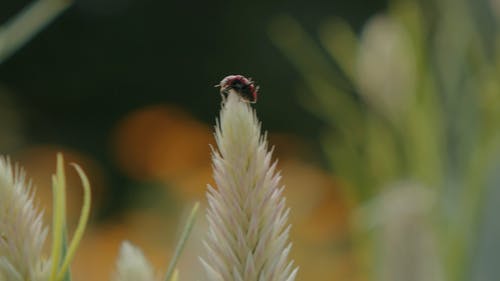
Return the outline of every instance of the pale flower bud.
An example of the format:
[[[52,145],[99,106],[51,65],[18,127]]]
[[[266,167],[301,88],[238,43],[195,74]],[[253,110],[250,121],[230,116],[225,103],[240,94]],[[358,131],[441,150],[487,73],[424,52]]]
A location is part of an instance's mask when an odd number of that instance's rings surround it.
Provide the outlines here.
[[[153,268],[140,249],[129,242],[125,241],[122,245],[120,250],[119,257],[117,263],[117,268],[112,280],[115,281],[154,281],[156,280]]]

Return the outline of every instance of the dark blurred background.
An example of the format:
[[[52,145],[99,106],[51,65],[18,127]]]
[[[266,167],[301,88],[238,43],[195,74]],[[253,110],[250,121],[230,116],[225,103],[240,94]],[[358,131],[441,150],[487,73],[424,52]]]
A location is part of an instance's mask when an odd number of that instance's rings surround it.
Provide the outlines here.
[[[344,17],[358,28],[370,15],[384,7],[384,1],[208,1],[185,1],[83,0],[78,1],[30,42],[0,66],[1,86],[9,93],[8,98],[20,112],[22,141],[8,147],[2,147],[2,152],[11,154],[35,144],[48,144],[74,149],[92,157],[102,165],[110,186],[121,197],[124,187],[130,185],[130,179],[117,168],[111,145],[112,135],[119,121],[132,111],[149,105],[168,104],[178,107],[192,115],[196,120],[212,126],[219,108],[220,98],[217,90],[212,87],[228,74],[243,74],[254,78],[261,87],[261,96],[255,107],[264,123],[264,129],[299,136],[308,142],[314,161],[321,161],[317,140],[321,123],[301,106],[296,97],[301,78],[270,40],[267,31],[272,18],[281,14],[291,14],[313,32],[321,21],[336,15]],[[30,1],[1,1],[0,6],[0,21],[4,22],[27,5]]]

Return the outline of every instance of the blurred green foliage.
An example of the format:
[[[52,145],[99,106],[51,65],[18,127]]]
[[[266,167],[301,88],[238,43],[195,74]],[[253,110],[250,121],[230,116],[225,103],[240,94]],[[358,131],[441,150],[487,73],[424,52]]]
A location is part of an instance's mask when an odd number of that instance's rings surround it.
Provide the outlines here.
[[[270,35],[277,47],[286,55],[303,77],[306,88],[300,98],[310,111],[329,124],[322,138],[324,150],[329,160],[333,173],[347,179],[353,199],[361,203],[379,194],[390,185],[399,181],[414,181],[435,191],[438,203],[432,213],[439,238],[439,249],[445,266],[446,280],[468,280],[472,266],[472,256],[478,243],[477,237],[484,198],[487,194],[486,184],[492,173],[499,158],[500,116],[500,49],[495,10],[497,2],[455,1],[402,1],[392,1],[387,11],[372,17],[358,35],[343,19],[333,18],[320,26],[318,36],[320,44],[293,17],[285,16],[277,18],[270,27]]]

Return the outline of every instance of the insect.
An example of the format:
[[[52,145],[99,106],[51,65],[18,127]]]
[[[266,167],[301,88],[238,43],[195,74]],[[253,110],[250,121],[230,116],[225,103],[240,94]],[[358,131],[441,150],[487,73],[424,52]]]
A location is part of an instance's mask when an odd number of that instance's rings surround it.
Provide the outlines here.
[[[226,96],[233,92],[237,94],[245,101],[251,103],[256,103],[259,87],[255,85],[251,78],[247,78],[241,75],[229,75],[222,80],[216,87],[220,87],[220,93],[224,96]]]

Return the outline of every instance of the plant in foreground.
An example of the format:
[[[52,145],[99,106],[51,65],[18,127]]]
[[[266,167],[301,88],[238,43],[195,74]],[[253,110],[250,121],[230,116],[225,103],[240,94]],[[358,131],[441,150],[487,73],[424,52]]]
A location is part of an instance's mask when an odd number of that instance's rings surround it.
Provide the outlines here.
[[[261,135],[261,127],[253,110],[237,93],[229,92],[223,103],[215,134],[218,150],[213,149],[213,168],[217,189],[208,186],[208,203],[207,218],[209,226],[208,234],[204,243],[208,257],[200,259],[207,273],[206,280],[265,281],[294,281],[298,268],[293,268],[293,261],[289,261],[288,256],[291,246],[288,240],[290,227],[287,223],[289,211],[285,205],[285,200],[282,196],[284,187],[280,185],[280,175],[276,171],[276,162],[272,163],[271,154],[267,146],[266,135]]]
[[[124,241],[122,245],[117,263],[117,268],[112,280],[115,281],[153,281],[160,280],[155,273],[153,268],[140,249],[127,241]],[[172,259],[169,264],[165,277],[161,280],[168,281],[178,281],[178,270],[176,269],[176,265],[194,224],[199,206],[198,201],[192,209],[188,218],[185,226],[181,234],[180,239],[177,245]]]
[[[53,210],[52,250],[49,258],[44,258],[42,250],[47,234],[47,228],[43,225],[41,213],[34,203],[34,194],[30,183],[26,180],[24,171],[17,166],[13,167],[8,159],[0,158],[0,281],[57,281],[70,279],[68,269],[85,229],[90,211],[90,187],[87,177],[78,165],[73,165],[81,179],[84,192],[84,200],[79,222],[70,243],[66,242],[66,211],[65,196],[66,182],[62,155],[60,153],[57,158],[57,172],[52,178],[54,208]]]
[[[24,171],[17,166],[13,167],[8,159],[0,157],[0,281],[71,281],[69,267],[86,227],[90,211],[91,199],[90,184],[83,170],[77,164],[72,164],[81,179],[84,192],[84,199],[79,222],[69,244],[67,240],[66,217],[66,185],[63,156],[58,153],[56,173],[52,178],[53,188],[53,201],[52,250],[48,258],[44,257],[43,248],[49,229],[42,223],[42,213],[38,209],[34,201],[34,194],[30,182],[26,180]],[[152,281],[157,280],[151,266],[139,249],[128,242],[124,242],[118,259],[116,272],[113,278],[114,281]],[[193,208],[169,266],[164,281],[176,281],[178,276],[175,266],[194,223],[198,206],[198,202]]]

